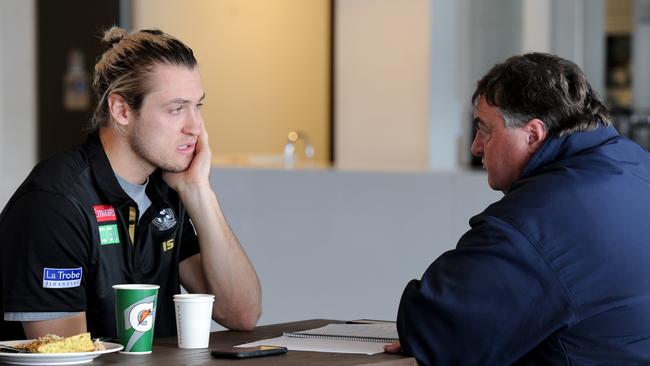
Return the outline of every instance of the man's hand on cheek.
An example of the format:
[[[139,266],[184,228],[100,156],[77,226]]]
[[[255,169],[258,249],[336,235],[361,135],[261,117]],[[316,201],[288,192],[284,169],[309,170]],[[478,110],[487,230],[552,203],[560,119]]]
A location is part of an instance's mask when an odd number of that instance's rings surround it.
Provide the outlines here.
[[[198,136],[193,157],[187,169],[180,172],[164,172],[163,177],[167,184],[175,190],[180,193],[185,190],[190,189],[199,189],[205,187],[209,187],[209,177],[211,165],[211,153],[208,141],[208,136],[204,124],[202,127],[202,133]]]

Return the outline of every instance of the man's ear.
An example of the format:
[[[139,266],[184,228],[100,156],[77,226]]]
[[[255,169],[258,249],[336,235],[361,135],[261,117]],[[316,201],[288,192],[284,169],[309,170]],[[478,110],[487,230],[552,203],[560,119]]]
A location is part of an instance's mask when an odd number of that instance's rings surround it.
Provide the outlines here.
[[[110,114],[113,120],[121,127],[125,127],[129,124],[129,120],[128,116],[131,111],[131,109],[126,101],[123,97],[118,94],[110,94],[108,97],[108,105]]]
[[[531,154],[537,151],[538,149],[543,143],[546,140],[548,133],[544,122],[538,119],[532,119],[525,125],[525,129],[528,135],[527,138],[527,143]]]

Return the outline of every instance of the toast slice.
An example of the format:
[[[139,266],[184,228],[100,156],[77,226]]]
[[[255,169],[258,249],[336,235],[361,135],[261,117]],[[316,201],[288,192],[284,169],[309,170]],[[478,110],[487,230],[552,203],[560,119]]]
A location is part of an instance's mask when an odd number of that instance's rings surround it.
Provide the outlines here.
[[[49,334],[34,341],[20,346],[20,348],[26,349],[27,351],[37,353],[62,353],[85,352],[91,352],[96,350],[96,346],[91,339],[89,332],[67,337],[62,337]]]

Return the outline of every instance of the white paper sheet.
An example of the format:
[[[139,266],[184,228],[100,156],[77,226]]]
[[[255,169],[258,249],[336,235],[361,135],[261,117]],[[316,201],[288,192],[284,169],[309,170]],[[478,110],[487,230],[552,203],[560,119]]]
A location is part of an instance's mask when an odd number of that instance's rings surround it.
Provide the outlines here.
[[[383,352],[384,343],[351,341],[346,340],[326,339],[304,338],[295,338],[284,336],[268,339],[240,345],[236,347],[249,347],[261,345],[276,346],[282,346],[294,351],[310,351],[319,352],[342,353],[365,354],[370,355]]]

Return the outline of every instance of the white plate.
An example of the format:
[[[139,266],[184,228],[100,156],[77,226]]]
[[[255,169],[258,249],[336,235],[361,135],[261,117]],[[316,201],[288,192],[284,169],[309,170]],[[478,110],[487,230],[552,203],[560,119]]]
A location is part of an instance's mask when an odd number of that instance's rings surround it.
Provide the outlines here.
[[[68,365],[81,364],[90,362],[95,358],[103,354],[115,352],[122,350],[123,346],[119,344],[104,342],[102,343],[106,349],[92,352],[64,353],[12,353],[0,352],[0,362],[17,365]],[[14,346],[30,342],[30,340],[22,340],[20,341],[10,341],[0,342],[0,344],[4,344],[10,346]]]

